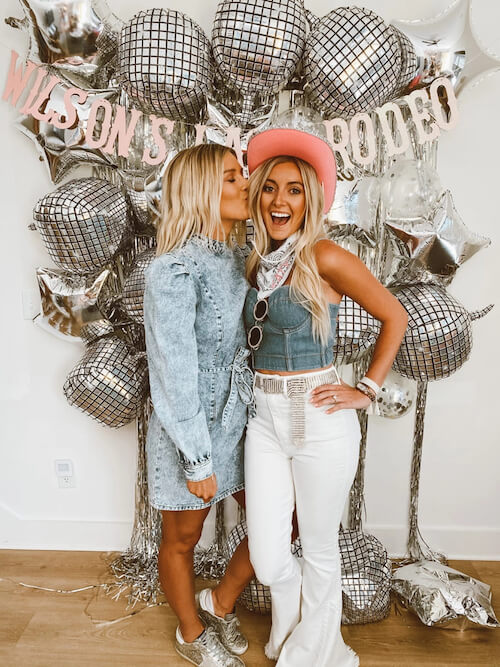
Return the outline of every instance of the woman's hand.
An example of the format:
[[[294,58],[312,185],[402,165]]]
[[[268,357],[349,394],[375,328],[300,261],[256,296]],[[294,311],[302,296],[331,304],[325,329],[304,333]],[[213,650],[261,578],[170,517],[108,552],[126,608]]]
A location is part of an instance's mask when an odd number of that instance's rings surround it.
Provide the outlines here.
[[[360,409],[368,407],[371,402],[370,398],[356,388],[344,383],[341,379],[341,384],[324,384],[312,390],[310,400],[314,407],[330,406],[324,413],[329,414],[344,409]]]
[[[193,481],[187,480],[187,487],[190,493],[202,499],[205,503],[210,501],[215,496],[218,487],[215,473],[208,478],[198,481]]]

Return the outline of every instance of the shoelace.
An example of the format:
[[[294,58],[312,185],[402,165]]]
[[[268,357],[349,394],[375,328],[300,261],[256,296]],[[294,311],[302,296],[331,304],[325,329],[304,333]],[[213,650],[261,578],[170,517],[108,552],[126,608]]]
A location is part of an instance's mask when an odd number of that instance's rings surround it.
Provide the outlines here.
[[[227,659],[228,655],[226,650],[220,642],[217,637],[215,630],[212,628],[207,627],[205,631],[205,638],[203,642],[207,649],[210,655],[218,661],[222,662]]]
[[[229,641],[233,641],[237,639],[239,634],[238,627],[240,623],[239,619],[235,616],[225,624],[225,633]]]

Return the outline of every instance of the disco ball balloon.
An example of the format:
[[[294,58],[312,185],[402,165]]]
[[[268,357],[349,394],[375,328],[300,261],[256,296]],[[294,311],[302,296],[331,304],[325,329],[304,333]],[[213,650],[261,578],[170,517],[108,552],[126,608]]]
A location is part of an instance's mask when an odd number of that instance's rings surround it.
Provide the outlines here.
[[[383,176],[381,182],[381,195],[386,211],[386,215],[389,220],[408,220],[423,219],[429,214],[437,202],[442,191],[439,175],[436,170],[423,160],[405,159],[398,159]]]
[[[210,90],[212,75],[210,43],[202,30],[192,19],[180,12],[168,9],[151,9],[137,13],[122,29],[118,54],[118,80],[133,101],[146,111],[160,114],[174,120],[198,119],[205,102],[205,95]]]
[[[367,312],[357,303],[345,295],[341,301],[339,310],[336,342],[334,348],[334,357],[336,365],[349,364],[358,361],[367,355],[371,350],[377,339],[380,329],[380,322]]]
[[[470,314],[462,305],[442,288],[432,284],[418,284],[393,289],[394,293],[408,313],[408,327],[392,367],[403,376],[417,380],[425,381],[446,378],[459,369],[468,358],[472,347],[472,330],[471,323],[475,316]]]
[[[70,181],[40,199],[34,209],[34,220],[49,255],[58,267],[80,273],[88,273],[101,268],[108,263],[120,247],[127,229],[127,206],[124,196],[118,188],[107,181],[94,178],[84,178]]]
[[[306,32],[306,21],[303,3],[296,0],[222,0],[218,6],[214,22],[212,36],[213,53],[219,69],[228,82],[244,94],[261,92],[270,93],[277,93],[293,74],[298,64],[304,48]]]
[[[156,249],[149,249],[137,254],[130,272],[124,284],[121,302],[124,309],[131,319],[141,324],[144,324],[143,307],[143,302],[145,282],[145,271],[156,256]]]
[[[100,338],[89,345],[86,352],[80,361],[69,374],[63,388],[64,393],[70,405],[75,406],[102,424],[115,428],[123,426],[135,418],[141,406],[148,384],[148,369],[144,353],[136,353],[123,341],[115,337]]]
[[[324,113],[326,117],[341,116],[348,117],[360,112],[366,112],[380,105],[391,97],[399,85],[402,65],[400,42],[396,34],[378,15],[364,8],[352,7],[342,7],[327,13],[308,35],[303,60],[307,94],[310,104]]]

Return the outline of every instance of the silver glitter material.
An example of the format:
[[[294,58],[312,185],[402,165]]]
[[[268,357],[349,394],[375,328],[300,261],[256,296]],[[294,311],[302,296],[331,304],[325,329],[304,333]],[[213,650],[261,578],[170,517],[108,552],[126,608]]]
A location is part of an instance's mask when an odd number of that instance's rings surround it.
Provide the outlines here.
[[[125,281],[121,302],[124,309],[129,317],[140,324],[144,324],[143,307],[143,302],[145,282],[145,272],[148,267],[156,256],[156,249],[146,250],[138,254],[135,259],[131,270]]]
[[[64,393],[70,405],[74,405],[102,424],[115,428],[121,427],[134,419],[138,414],[148,386],[148,373],[145,353],[136,353],[123,341],[115,337],[99,339],[89,345],[85,354],[69,374],[63,388]]]
[[[361,359],[370,353],[380,331],[380,322],[367,312],[358,304],[345,295],[341,300],[338,317],[337,337],[334,349],[334,359],[336,365],[349,364]]]
[[[146,111],[156,113],[173,120],[198,119],[211,85],[212,73],[210,43],[202,30],[192,19],[180,12],[168,9],[151,9],[138,13],[122,28],[118,56],[119,61],[118,80],[133,102]]]
[[[408,327],[394,362],[393,368],[403,376],[418,380],[434,380],[448,377],[462,366],[469,356],[472,345],[471,315],[458,301],[439,286],[430,284],[417,284],[391,289],[408,312]]]
[[[413,45],[406,35],[404,34],[394,26],[390,25],[388,27],[396,36],[399,42],[401,58],[401,70],[398,85],[397,93],[402,94],[406,89],[411,88],[410,84],[416,80],[418,69],[418,59]]]
[[[391,370],[385,379],[377,396],[377,402],[378,414],[383,417],[394,419],[402,416],[406,414],[412,409],[415,404],[416,398],[416,384],[410,380]]]
[[[339,544],[341,559],[343,605],[342,624],[370,623],[383,619],[389,614],[390,604],[391,563],[383,546],[375,537],[355,530],[340,530],[339,535]],[[253,579],[247,586],[239,597],[239,602],[251,611],[262,614],[269,614],[271,610],[271,596],[269,587],[261,584],[257,579]],[[247,533],[246,521],[244,521],[235,526],[228,537],[228,554],[230,558]],[[292,553],[298,558],[302,558],[302,549],[299,538],[291,546]]]
[[[324,113],[327,118],[338,116],[348,117],[360,112],[367,112],[387,101],[394,93],[401,76],[401,57],[399,40],[392,30],[374,13],[364,8],[352,7],[342,7],[327,13],[308,35],[303,59],[307,96],[311,105]]]
[[[216,503],[215,534],[214,539],[211,545],[206,549],[196,547],[194,554],[194,571],[196,575],[206,579],[221,579],[224,574],[228,563],[232,554],[228,548],[227,537],[224,521],[224,512],[225,500]]]
[[[221,73],[229,85],[235,87],[244,94],[255,94],[264,89],[267,93],[274,93],[279,91],[293,74],[298,64],[305,45],[306,22],[303,4],[296,0],[222,0],[218,5],[212,32],[213,54]]]
[[[103,296],[105,296],[105,284],[110,272],[107,268],[97,276],[82,276],[61,270],[44,268],[39,267],[37,271],[37,278],[41,296],[42,316],[48,324],[57,330],[69,336],[80,336],[82,328],[89,324],[101,325],[106,324],[107,320],[101,309],[103,305]]]
[[[427,626],[435,625],[460,630],[476,626],[495,628],[500,627],[492,606],[490,586],[470,576],[435,561],[422,560],[397,568],[393,575],[392,588],[404,605],[412,611]]]
[[[146,442],[147,430],[152,409],[152,402],[148,399],[143,402],[138,412],[137,421],[138,459],[135,492],[135,516],[131,539],[129,548],[110,563],[110,568],[116,579],[115,585],[108,586],[107,591],[115,600],[123,594],[128,596],[128,604],[132,607],[139,602],[156,604],[161,591],[159,585],[157,556],[161,540],[161,513],[149,504],[146,458]]]
[[[61,268],[81,273],[88,273],[102,268],[117,252],[124,238],[127,228],[127,208],[124,196],[118,188],[106,181],[93,178],[85,178],[68,182],[40,199],[34,209],[34,218],[36,227],[52,260]]]

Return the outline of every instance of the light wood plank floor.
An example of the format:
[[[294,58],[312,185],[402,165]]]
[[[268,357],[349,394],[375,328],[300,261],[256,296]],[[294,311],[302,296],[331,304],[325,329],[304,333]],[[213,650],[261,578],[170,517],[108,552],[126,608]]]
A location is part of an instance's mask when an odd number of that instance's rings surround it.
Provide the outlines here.
[[[129,618],[113,624],[105,623],[128,614],[125,600],[114,601],[99,588],[72,594],[61,594],[20,586],[17,582],[59,589],[69,589],[111,581],[106,564],[111,554],[91,552],[59,552],[0,550],[0,664],[6,667],[28,666],[33,667],[144,666],[182,667],[188,664],[175,653],[172,637],[176,626],[174,615],[166,605],[146,608]],[[382,622],[368,625],[343,627],[344,638],[360,656],[361,667],[410,667],[431,666],[449,667],[457,665],[500,667],[500,630],[470,629],[462,632],[426,627],[408,612],[397,614],[393,608],[389,617]],[[243,656],[248,667],[263,667],[276,664],[266,659],[262,648],[267,638],[270,619],[239,608],[243,628],[250,641],[250,650]],[[468,561],[453,561],[450,565],[492,585],[494,602],[500,600],[500,562]],[[206,583],[198,581],[198,589]]]

